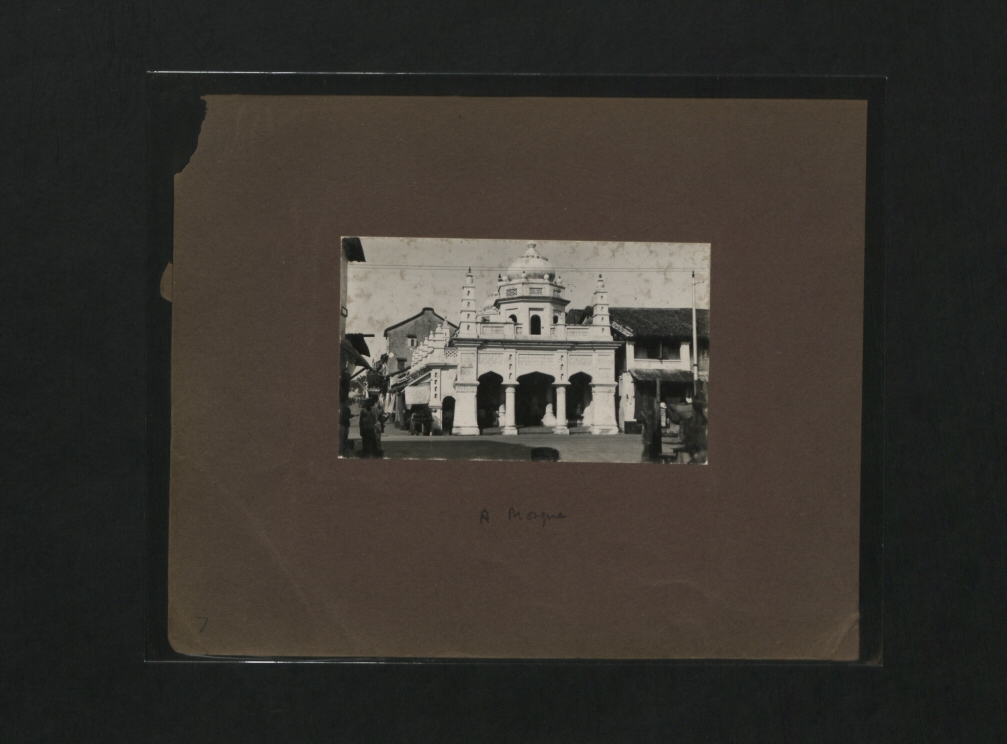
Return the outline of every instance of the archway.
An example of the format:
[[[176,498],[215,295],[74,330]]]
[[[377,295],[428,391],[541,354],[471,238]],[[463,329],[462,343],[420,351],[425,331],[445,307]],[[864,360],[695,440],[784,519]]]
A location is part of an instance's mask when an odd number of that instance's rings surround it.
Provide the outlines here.
[[[448,435],[452,434],[454,420],[455,402],[455,398],[451,396],[443,398],[442,405],[442,428],[443,434]]]
[[[477,424],[481,430],[502,426],[503,422],[499,420],[499,410],[504,401],[502,385],[503,377],[493,372],[488,372],[478,378],[477,399]]]
[[[538,315],[531,315],[529,322],[529,335],[541,335],[541,317]]]
[[[553,402],[552,384],[555,378],[549,375],[537,371],[518,377],[518,386],[515,397],[515,422],[518,427],[527,426],[542,426],[547,406]]]
[[[569,380],[570,384],[567,396],[567,413],[570,426],[588,426],[592,425],[591,414],[592,395],[591,386],[592,377],[586,373],[581,372],[571,376]]]

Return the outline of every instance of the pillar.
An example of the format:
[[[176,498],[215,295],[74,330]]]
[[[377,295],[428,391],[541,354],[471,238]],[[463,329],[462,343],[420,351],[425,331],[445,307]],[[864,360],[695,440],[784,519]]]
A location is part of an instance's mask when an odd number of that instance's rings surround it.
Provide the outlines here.
[[[477,417],[477,394],[478,384],[455,382],[455,413],[453,433],[457,435],[480,435]]]
[[[516,427],[516,417],[515,398],[516,384],[505,384],[505,423],[502,432],[505,435],[517,435],[518,431]]]
[[[566,405],[566,390],[569,383],[557,383],[554,387],[555,391],[556,405],[556,425],[553,432],[558,435],[569,435]]]
[[[615,412],[615,398],[617,386],[613,383],[592,383],[592,423],[590,429],[592,434],[617,434],[619,430]]]
[[[624,432],[626,423],[635,421],[636,414],[635,407],[635,386],[631,373],[625,372],[620,376],[619,387],[620,398],[619,415],[620,430]]]

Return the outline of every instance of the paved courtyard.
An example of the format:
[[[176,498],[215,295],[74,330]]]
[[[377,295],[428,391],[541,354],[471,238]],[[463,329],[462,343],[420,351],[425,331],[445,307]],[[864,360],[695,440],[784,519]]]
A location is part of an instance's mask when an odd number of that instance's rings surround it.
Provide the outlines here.
[[[594,462],[637,463],[641,462],[642,440],[639,434],[593,435],[587,434],[559,435],[538,432],[507,436],[492,434],[477,436],[414,436],[389,428],[382,436],[382,448],[387,459],[502,460],[530,460],[532,448],[547,447],[557,449],[560,462]],[[356,450],[360,450],[359,430],[355,426],[350,429],[350,438],[355,440]],[[666,444],[665,452],[671,453],[671,441]]]

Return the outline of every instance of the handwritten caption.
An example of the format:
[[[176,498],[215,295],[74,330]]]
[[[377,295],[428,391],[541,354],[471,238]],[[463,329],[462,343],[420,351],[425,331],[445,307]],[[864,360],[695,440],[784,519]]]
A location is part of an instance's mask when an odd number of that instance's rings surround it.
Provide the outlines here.
[[[562,511],[554,512],[527,510],[521,510],[510,507],[505,514],[494,517],[494,523],[506,522],[513,523],[541,524],[543,528],[551,522],[569,518]],[[491,515],[489,509],[482,509],[479,516],[479,525],[491,525]]]

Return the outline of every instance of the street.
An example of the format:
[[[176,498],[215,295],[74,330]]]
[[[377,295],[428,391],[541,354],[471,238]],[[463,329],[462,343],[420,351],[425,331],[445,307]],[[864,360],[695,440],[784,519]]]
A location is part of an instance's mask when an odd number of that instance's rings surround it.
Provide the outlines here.
[[[588,434],[558,435],[539,431],[511,436],[496,434],[473,436],[413,436],[389,426],[381,438],[385,458],[392,459],[495,460],[531,460],[531,450],[542,446],[558,450],[560,462],[640,463],[642,451],[642,440],[640,434],[592,435]],[[358,427],[354,424],[349,431],[358,454],[361,446]],[[670,439],[664,451],[672,453]]]

